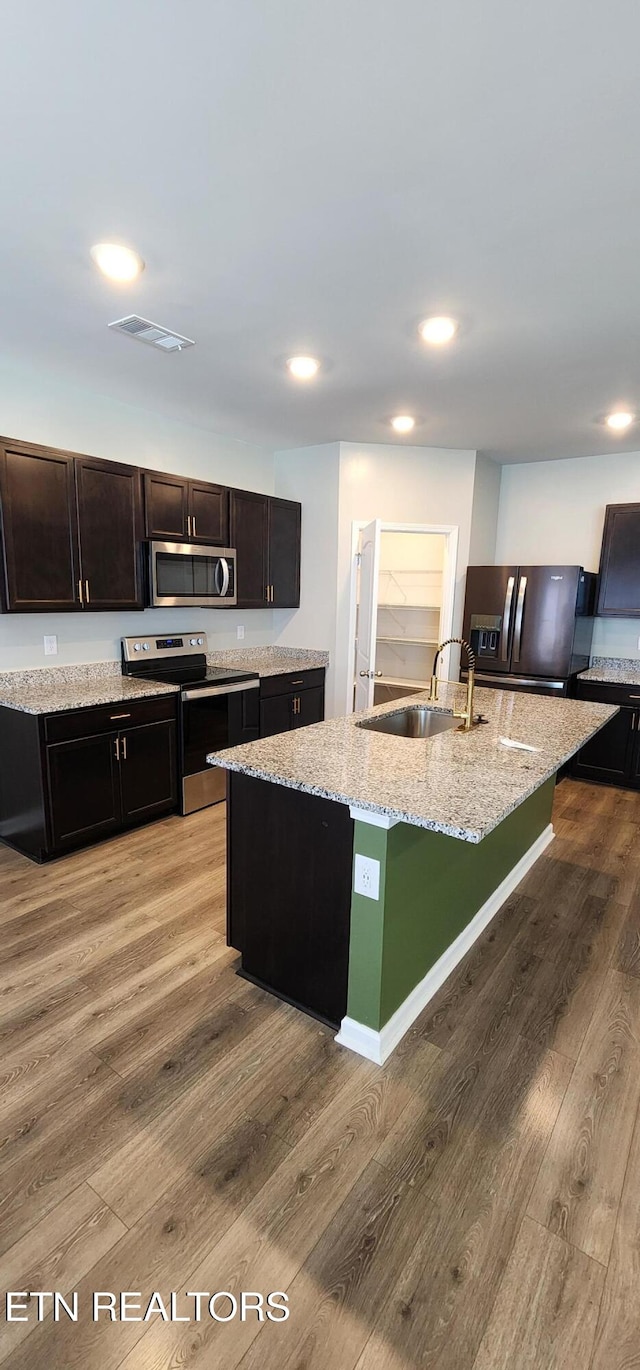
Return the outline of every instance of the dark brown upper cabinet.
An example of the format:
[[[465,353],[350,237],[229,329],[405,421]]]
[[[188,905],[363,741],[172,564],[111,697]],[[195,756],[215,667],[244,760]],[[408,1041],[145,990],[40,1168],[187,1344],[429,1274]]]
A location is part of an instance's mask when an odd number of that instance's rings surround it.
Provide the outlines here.
[[[0,454],[0,497],[4,570],[3,609],[15,612],[73,610],[79,608],[79,558],[74,467],[72,454],[51,451],[34,445],[12,443],[3,439]]]
[[[301,507],[298,503],[234,489],[230,495],[230,539],[237,553],[238,608],[269,607],[297,607],[300,602],[300,559]]]
[[[4,609],[14,612],[79,611],[85,609],[139,609],[143,608],[141,492],[140,475],[136,468],[28,444],[15,444],[5,440],[0,451],[0,495],[4,565]]]
[[[140,471],[135,467],[89,458],[77,458],[75,464],[80,558],[79,589],[82,607],[89,609],[142,609],[144,604],[143,573],[141,561],[142,541],[142,495]]]
[[[230,546],[236,550],[237,604],[238,608],[258,608],[267,606],[268,566],[268,535],[269,517],[267,496],[242,490],[231,490],[230,495]]]
[[[270,603],[277,607],[298,607],[300,601],[301,505],[296,502],[275,498],[269,498],[268,561],[268,598]]]
[[[227,546],[229,533],[229,490],[213,483],[193,481],[170,475],[148,471],[144,473],[145,529],[148,538]]]
[[[640,617],[640,503],[608,505],[606,509],[603,535],[597,607],[596,611],[598,616],[625,617]]]

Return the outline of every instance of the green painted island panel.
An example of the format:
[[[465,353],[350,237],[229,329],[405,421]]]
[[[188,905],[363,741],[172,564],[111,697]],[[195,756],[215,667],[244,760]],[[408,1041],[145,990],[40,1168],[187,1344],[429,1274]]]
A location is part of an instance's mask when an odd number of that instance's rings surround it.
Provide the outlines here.
[[[353,851],[377,858],[381,863],[380,898],[376,901],[354,894],[352,898],[349,968],[348,1017],[379,1031],[513,869],[550,822],[555,784],[553,776],[478,844],[473,844],[404,823],[386,830],[356,821]]]

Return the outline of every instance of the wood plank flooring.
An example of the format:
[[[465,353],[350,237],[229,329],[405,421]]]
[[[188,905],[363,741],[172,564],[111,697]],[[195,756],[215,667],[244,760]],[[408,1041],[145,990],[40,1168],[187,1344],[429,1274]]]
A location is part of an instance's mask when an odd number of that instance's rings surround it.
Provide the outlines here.
[[[36,1299],[27,1300],[28,1322],[0,1323],[0,1365],[18,1370],[374,1370],[628,1370],[640,1362],[640,795],[566,780],[557,789],[554,816],[557,838],[381,1070],[340,1049],[328,1030],[238,978],[224,939],[224,808],[164,821],[42,868],[0,846],[0,1082],[0,1290],[78,1292],[80,1319],[36,1322]],[[143,1310],[153,1291],[193,1312],[185,1291],[286,1291],[291,1315],[285,1322],[257,1318],[191,1322],[91,1320],[93,1291],[138,1291]]]

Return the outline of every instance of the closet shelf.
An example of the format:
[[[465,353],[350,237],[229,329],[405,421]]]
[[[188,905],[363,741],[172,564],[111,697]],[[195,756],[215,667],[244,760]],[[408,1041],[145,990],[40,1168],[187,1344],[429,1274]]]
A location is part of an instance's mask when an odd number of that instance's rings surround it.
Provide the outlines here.
[[[384,676],[376,679],[375,684],[407,687],[419,690],[428,689],[430,685],[430,681],[413,678],[404,678],[396,676]]]
[[[404,636],[386,636],[377,635],[377,641],[381,643],[420,645],[438,646],[437,639],[416,638]]]
[[[378,601],[378,609],[386,608],[403,610],[440,612],[441,605],[425,604],[410,604],[401,602]]]

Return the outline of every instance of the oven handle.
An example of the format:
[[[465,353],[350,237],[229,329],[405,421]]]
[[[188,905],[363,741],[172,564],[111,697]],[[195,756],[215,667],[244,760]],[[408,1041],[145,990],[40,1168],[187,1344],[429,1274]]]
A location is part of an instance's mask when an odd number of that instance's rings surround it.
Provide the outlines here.
[[[189,701],[217,696],[259,688],[259,680],[254,681],[233,683],[228,685],[223,685],[183,690],[181,696],[181,701]]]

